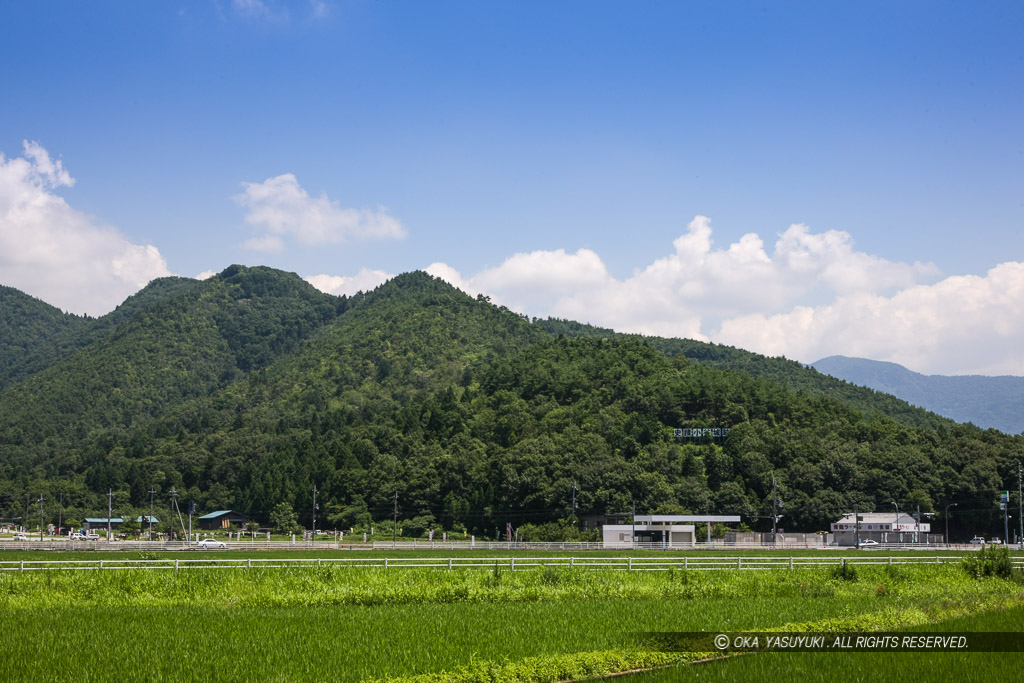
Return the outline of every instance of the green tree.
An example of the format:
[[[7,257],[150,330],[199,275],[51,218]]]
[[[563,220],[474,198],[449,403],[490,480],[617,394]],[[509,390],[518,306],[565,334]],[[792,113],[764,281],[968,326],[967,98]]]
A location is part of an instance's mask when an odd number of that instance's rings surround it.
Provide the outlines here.
[[[302,529],[298,523],[297,516],[291,505],[286,502],[281,502],[274,507],[270,515],[270,524],[272,529],[280,533],[290,534],[299,532]]]

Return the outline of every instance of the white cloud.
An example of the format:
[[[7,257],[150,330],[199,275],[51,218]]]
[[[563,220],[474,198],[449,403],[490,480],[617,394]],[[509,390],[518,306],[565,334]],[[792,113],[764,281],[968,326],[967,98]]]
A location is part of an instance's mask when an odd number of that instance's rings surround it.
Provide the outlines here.
[[[1024,359],[1018,342],[1024,337],[1024,263],[1008,262],[992,268],[985,276],[953,276],[932,285],[916,285],[889,297],[860,293],[840,297],[831,304],[814,307],[800,307],[790,312],[771,316],[757,314],[726,321],[716,337],[721,342],[772,355],[783,355],[810,362],[829,355],[838,354],[896,362],[919,372],[941,374],[1024,374]]]
[[[366,292],[374,289],[395,276],[380,270],[372,270],[364,268],[354,276],[335,276],[323,274],[311,276],[305,278],[309,283],[322,292],[339,296],[351,296],[361,291]]]
[[[384,206],[375,210],[343,208],[323,194],[312,198],[298,183],[293,174],[285,174],[257,183],[242,183],[245,192],[235,197],[236,203],[247,210],[245,221],[257,229],[258,233],[244,244],[249,249],[272,252],[284,250],[286,237],[291,237],[304,246],[316,246],[328,244],[339,244],[350,240],[399,239],[405,236],[406,232],[400,221],[391,216]]]
[[[1005,263],[983,276],[950,277],[937,282],[938,270],[933,264],[895,262],[855,250],[851,236],[843,231],[812,232],[808,226],[797,223],[778,236],[770,253],[759,235],[750,232],[723,249],[714,248],[710,220],[699,215],[673,243],[674,251],[621,281],[610,276],[597,253],[583,249],[573,254],[560,250],[515,254],[499,266],[466,276],[444,263],[432,263],[427,271],[474,295],[482,292],[498,303],[531,315],[564,317],[628,332],[708,340],[808,362],[835,353],[897,362],[918,371],[937,373],[1024,374],[1024,356],[1017,347],[1024,334],[1024,263]]]
[[[213,270],[206,270],[196,275],[194,279],[201,280],[206,280],[216,275],[218,273]]]
[[[75,182],[59,160],[53,161],[42,145],[25,141],[23,157],[7,159],[0,153],[0,282],[22,290],[64,310],[99,315],[110,311],[124,299],[155,278],[170,275],[163,257],[155,246],[133,244],[118,231],[74,209],[54,191],[61,187],[71,187]]]

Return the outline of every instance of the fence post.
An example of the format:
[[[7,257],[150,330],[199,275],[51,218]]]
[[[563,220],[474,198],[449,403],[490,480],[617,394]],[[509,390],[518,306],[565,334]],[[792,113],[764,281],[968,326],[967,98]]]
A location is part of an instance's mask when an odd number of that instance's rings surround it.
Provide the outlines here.
[[[384,567],[386,570],[388,567],[388,558],[385,558]]]
[[[452,568],[452,558],[449,558],[448,561],[448,569],[451,570]]]
[[[574,557],[570,557],[570,567],[574,567]]]
[[[790,570],[793,570],[794,566],[794,563],[792,555],[789,559],[789,566]]]
[[[684,570],[688,570],[688,558],[684,557]]]
[[[175,571],[177,572],[179,569],[179,560],[177,559],[175,559]]]
[[[742,558],[738,557],[737,560],[737,569],[741,569],[741,566]]]
[[[628,559],[628,571],[632,571],[632,557],[631,557],[629,558]]]

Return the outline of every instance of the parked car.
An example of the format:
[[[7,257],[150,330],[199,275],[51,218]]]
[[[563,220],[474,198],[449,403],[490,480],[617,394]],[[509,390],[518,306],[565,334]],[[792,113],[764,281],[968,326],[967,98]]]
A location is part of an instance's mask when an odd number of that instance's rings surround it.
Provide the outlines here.
[[[18,533],[13,536],[12,540],[15,541],[28,541],[28,537],[23,533]]]
[[[994,545],[998,545],[1002,544],[1002,542],[1000,538],[994,537],[989,540],[989,543]]]
[[[872,539],[865,539],[859,543],[859,548],[877,548],[880,544],[876,541]]]
[[[70,534],[70,539],[74,541],[83,541],[88,539],[84,534],[77,532]]]
[[[197,546],[201,549],[226,549],[227,547],[224,542],[210,538],[199,540]]]
[[[979,536],[976,536],[970,540],[970,544],[975,545],[984,545],[986,542],[984,538]]]

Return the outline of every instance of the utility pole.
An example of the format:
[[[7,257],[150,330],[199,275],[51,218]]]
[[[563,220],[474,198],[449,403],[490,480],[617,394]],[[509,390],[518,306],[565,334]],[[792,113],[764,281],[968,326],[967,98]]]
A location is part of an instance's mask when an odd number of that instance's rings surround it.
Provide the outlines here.
[[[59,508],[58,531],[58,535],[61,535],[62,525],[62,505],[63,491],[60,491],[59,498]]]
[[[777,510],[778,506],[778,501],[776,480],[773,473],[772,480],[772,487],[773,485],[772,494],[773,509],[772,522],[773,526],[772,529],[772,545],[773,547],[777,544],[778,514]]]
[[[172,486],[170,493],[172,501],[172,513],[176,512],[178,516],[183,535],[186,533],[184,523],[177,500],[177,494],[176,490]]]
[[[901,543],[901,535],[899,529],[899,510],[897,502],[893,501],[892,504],[894,505],[896,513],[895,521],[894,525],[897,532],[897,544]]]
[[[394,514],[393,533],[393,548],[396,547],[397,533],[397,525],[398,503],[398,492],[396,491],[394,495],[394,509],[393,516]]]
[[[635,501],[635,496],[632,500],[632,516],[631,539],[632,547],[634,550],[636,546],[635,531],[635,518],[636,514]]]
[[[316,500],[316,496],[318,492],[315,483],[312,492],[313,496],[312,515],[312,539],[315,545],[316,523],[316,513],[317,507]]]
[[[106,541],[109,543],[111,539],[111,527],[112,505],[112,489],[108,489],[108,506],[107,529],[107,534]]]
[[[571,517],[574,527],[576,523],[576,494],[578,490],[577,483],[574,479],[572,489],[572,504]]]
[[[152,487],[148,492],[150,493],[151,501],[150,510],[150,514],[148,519],[149,525],[148,536],[148,540],[152,542],[152,533],[153,511],[153,498],[155,491]]]
[[[951,507],[956,507],[957,503],[954,502],[947,505],[945,511],[945,520],[946,534],[945,539],[947,548],[950,545],[949,540],[949,511]]]
[[[43,532],[44,514],[44,510],[43,506],[44,498],[41,493],[37,502],[39,503],[40,507],[40,541],[43,542]]]
[[[914,543],[919,543],[920,525],[920,521],[921,515],[920,510],[920,506],[918,503],[917,507],[916,522]]]
[[[855,519],[855,547],[859,549],[860,547],[860,523],[859,506],[855,505],[854,515]]]

